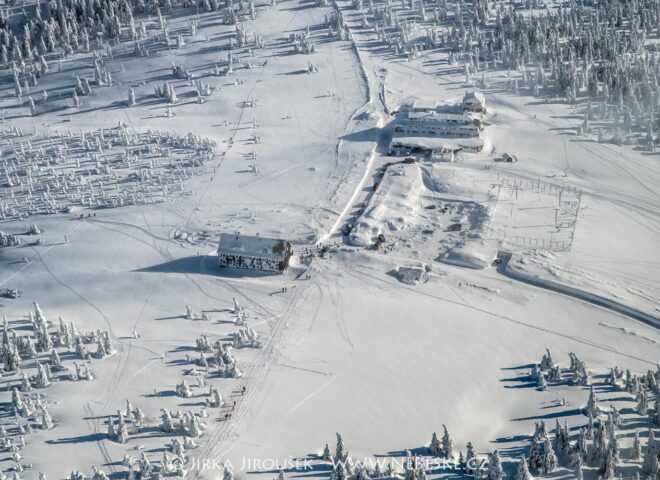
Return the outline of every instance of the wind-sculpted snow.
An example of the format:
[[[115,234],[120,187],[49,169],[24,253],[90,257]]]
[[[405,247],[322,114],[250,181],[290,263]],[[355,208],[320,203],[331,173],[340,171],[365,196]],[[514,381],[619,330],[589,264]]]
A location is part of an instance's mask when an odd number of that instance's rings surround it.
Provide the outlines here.
[[[659,112],[658,0],[551,1],[413,0],[54,0],[43,2],[9,0],[0,12],[0,314],[8,316],[3,334],[0,433],[0,480],[86,480],[305,478],[415,480],[471,477],[490,480],[543,478],[644,478],[657,476],[659,331],[630,312],[657,317],[659,292],[660,176],[656,153]],[[282,274],[218,267],[218,238],[237,235],[282,238],[292,246],[291,266]],[[512,251],[523,283],[485,267],[500,263],[500,250]]]

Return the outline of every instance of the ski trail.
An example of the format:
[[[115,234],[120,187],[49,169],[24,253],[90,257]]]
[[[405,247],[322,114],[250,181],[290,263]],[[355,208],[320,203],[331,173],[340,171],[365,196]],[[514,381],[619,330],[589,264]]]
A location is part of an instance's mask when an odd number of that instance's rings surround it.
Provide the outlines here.
[[[364,270],[353,266],[347,265],[344,271],[355,278],[364,281],[365,276],[382,283],[390,285],[395,285],[400,289],[404,289],[419,295],[434,299],[440,301],[464,307],[484,314],[499,319],[528,328],[564,338],[595,348],[622,356],[651,365],[657,365],[657,360],[650,360],[620,351],[610,346],[599,344],[588,339],[560,332],[519,320],[462,302],[457,301],[442,297],[438,295],[426,292],[404,285],[395,284],[385,279],[373,274],[368,273]]]
[[[507,277],[529,285],[571,297],[584,302],[589,303],[641,322],[655,328],[660,328],[660,319],[652,316],[646,313],[610,299],[582,290],[552,281],[538,278],[508,269],[508,264],[512,255],[507,252],[501,252],[502,262],[497,271]]]

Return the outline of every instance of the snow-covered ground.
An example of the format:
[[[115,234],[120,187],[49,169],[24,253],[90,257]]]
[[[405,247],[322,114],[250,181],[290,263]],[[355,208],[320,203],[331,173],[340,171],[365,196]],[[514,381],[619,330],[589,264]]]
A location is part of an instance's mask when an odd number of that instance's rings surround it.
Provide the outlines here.
[[[484,151],[460,154],[452,163],[387,156],[395,110],[414,97],[454,103],[475,86],[460,69],[447,65],[447,49],[433,49],[409,60],[381,51],[372,29],[361,29],[362,16],[345,0],[329,6],[291,0],[257,5],[256,19],[246,18],[242,27],[263,40],[264,48],[234,48],[232,72],[227,74],[228,40],[237,30],[218,12],[197,14],[191,7],[166,16],[171,37],[181,34],[185,45],[167,47],[158,41],[157,16],[145,18],[151,38],[140,43],[151,54],[136,58],[131,40],[97,50],[114,84],[95,87],[78,108],[68,108],[77,76],[93,78],[94,56],[80,52],[52,65],[31,94],[47,89],[50,100],[36,103],[37,115],[30,116],[25,101],[18,107],[9,73],[2,80],[0,203],[7,206],[0,230],[21,240],[19,245],[0,248],[0,310],[17,336],[34,336],[29,315],[37,301],[54,335],[61,318],[92,338],[106,333],[114,352],[97,359],[96,340],[87,342],[90,359],[79,358],[73,347],[54,345],[68,371],[53,369],[53,384],[22,395],[39,393],[55,426],[23,434],[21,478],[63,478],[76,469],[90,476],[96,466],[113,478],[126,478],[125,456],[150,459],[156,471],[176,432],[162,431],[162,408],[173,413],[175,427],[188,411],[205,426],[195,448],[186,450],[188,478],[220,478],[224,462],[237,477],[274,478],[282,466],[285,476],[328,477],[331,469],[317,458],[339,431],[353,460],[370,462],[422,452],[446,424],[458,453],[470,441],[480,455],[498,449],[511,475],[539,420],[566,422],[575,437],[584,424],[589,387],[569,384],[570,352],[585,362],[603,411],[614,405],[621,414],[622,473],[631,479],[640,460],[627,460],[635,430],[645,438],[649,419],[636,413],[636,396],[605,383],[611,367],[645,375],[660,362],[659,330],[618,312],[513,279],[490,265],[501,250],[514,254],[505,268],[598,295],[656,318],[660,318],[660,208],[658,155],[573,134],[582,116],[567,104],[546,102],[507,90],[505,73],[486,74],[488,114],[483,118]],[[215,253],[220,233],[237,232],[289,239],[295,248],[292,266],[282,275],[219,268]],[[17,371],[2,375],[3,426],[16,443],[25,424],[40,424],[42,417],[14,419],[10,390],[24,381]],[[233,309],[237,301],[258,339],[252,347],[235,343],[229,354],[242,375],[216,368],[217,343],[231,344],[244,325]],[[139,429],[130,424],[126,444],[108,434],[108,420],[116,423],[128,400],[145,414]],[[549,348],[564,377],[540,390],[530,372]],[[329,36],[326,21],[337,6],[344,13],[351,36],[343,40]],[[30,377],[52,358],[49,349],[33,358],[21,351],[23,369]],[[295,53],[289,35],[308,32],[317,53]],[[17,466],[4,439],[0,467],[8,476]],[[166,81],[176,89],[176,104],[153,94]],[[94,380],[71,379],[74,363],[88,366]],[[208,405],[210,386],[218,388],[223,406]],[[194,81],[173,75],[172,63],[190,72]],[[574,467],[563,466],[553,476],[573,479]],[[200,104],[195,80],[209,87]],[[505,151],[519,158],[514,164],[499,161]],[[191,397],[180,397],[182,379],[190,386]],[[456,477],[464,474],[453,469],[432,474]],[[294,459],[310,461],[311,468],[295,468]],[[135,106],[127,106],[129,86],[135,91]],[[34,210],[34,204],[58,211],[53,215]],[[595,479],[599,470],[591,465],[584,474]],[[650,392],[650,413],[658,393]],[[199,348],[204,335],[212,347]]]

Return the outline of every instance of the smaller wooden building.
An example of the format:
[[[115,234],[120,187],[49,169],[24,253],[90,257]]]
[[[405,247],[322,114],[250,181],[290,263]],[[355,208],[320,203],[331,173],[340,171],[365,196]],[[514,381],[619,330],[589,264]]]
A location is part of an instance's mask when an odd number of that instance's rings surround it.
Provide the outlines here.
[[[282,239],[274,239],[265,237],[223,233],[220,237],[219,245],[217,250],[220,267],[227,267],[277,272],[283,272],[288,266],[293,250],[289,242]]]
[[[486,104],[485,97],[480,92],[476,91],[466,92],[463,98],[462,104],[464,112],[486,114]]]

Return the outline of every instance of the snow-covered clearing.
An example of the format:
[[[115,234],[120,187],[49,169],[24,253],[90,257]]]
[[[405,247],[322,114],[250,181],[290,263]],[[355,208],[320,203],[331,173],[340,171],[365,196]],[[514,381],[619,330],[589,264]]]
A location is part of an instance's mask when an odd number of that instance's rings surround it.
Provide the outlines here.
[[[281,466],[286,477],[328,478],[332,469],[319,456],[339,431],[353,460],[372,461],[404,457],[408,450],[425,456],[433,433],[449,428],[457,456],[471,441],[480,456],[499,449],[506,474],[513,474],[538,421],[566,421],[574,442],[588,420],[583,411],[591,390],[579,379],[583,361],[602,411],[601,425],[612,405],[620,416],[621,474],[632,479],[642,460],[628,458],[635,431],[645,439],[658,403],[652,383],[660,357],[659,330],[617,310],[562,294],[562,289],[600,297],[660,319],[660,207],[658,155],[638,146],[599,142],[594,128],[610,129],[610,117],[591,122],[591,133],[575,134],[588,106],[549,100],[511,88],[513,71],[484,69],[483,75],[466,75],[450,46],[395,53],[369,21],[391,8],[405,16],[406,41],[423,41],[432,5],[384,4],[364,15],[362,2],[283,1],[232,6],[241,22],[228,24],[226,7],[177,6],[162,19],[150,6],[136,18],[139,41],[123,37],[66,56],[48,53],[49,73],[18,96],[10,68],[4,65],[0,88],[4,126],[0,130],[0,312],[7,318],[0,396],[5,412],[0,416],[1,472],[37,480],[41,471],[54,480],[79,470],[89,476],[96,466],[113,479],[127,478],[129,468],[173,477],[182,449],[188,478],[218,479],[229,464],[238,478],[275,478]],[[396,109],[415,98],[454,103],[479,83],[489,110],[479,121],[484,150],[458,153],[456,163],[388,156]],[[236,232],[286,239],[293,244],[295,258],[284,275],[219,268],[215,251],[220,233]],[[505,267],[519,276],[507,277],[491,264],[500,250],[513,255]],[[552,478],[574,478],[576,466],[563,462]],[[534,368],[548,348],[555,361],[539,375]],[[425,472],[436,477],[463,477],[463,470]],[[559,285],[554,291],[527,284],[523,278]],[[596,480],[600,466],[585,463],[585,477]],[[10,6],[12,21],[19,22],[22,6]],[[607,375],[614,366],[623,369],[612,385]],[[517,163],[499,162],[505,152],[517,156]],[[22,409],[16,408],[14,388],[21,390]],[[312,468],[291,466],[293,459],[308,461]],[[50,385],[44,385],[45,364],[51,367]],[[621,378],[627,368],[635,378]]]

